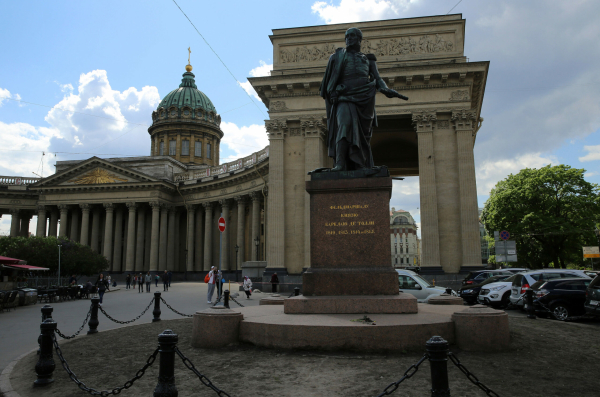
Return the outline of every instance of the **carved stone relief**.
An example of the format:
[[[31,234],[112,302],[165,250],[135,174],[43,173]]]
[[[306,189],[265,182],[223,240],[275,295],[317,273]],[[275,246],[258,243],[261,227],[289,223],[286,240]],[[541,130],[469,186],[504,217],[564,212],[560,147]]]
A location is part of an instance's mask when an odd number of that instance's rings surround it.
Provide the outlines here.
[[[270,104],[269,110],[272,111],[281,111],[288,110],[285,101],[271,101]]]
[[[449,121],[447,120],[441,120],[437,122],[437,125],[438,129],[449,129]]]
[[[452,92],[451,91],[451,95],[449,99],[451,101],[468,101],[469,99],[469,91],[467,90],[457,90]]]

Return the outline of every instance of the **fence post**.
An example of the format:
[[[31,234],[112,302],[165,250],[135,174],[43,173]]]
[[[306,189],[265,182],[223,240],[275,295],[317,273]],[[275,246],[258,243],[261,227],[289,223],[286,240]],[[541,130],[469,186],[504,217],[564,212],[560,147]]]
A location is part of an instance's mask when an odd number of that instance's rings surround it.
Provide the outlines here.
[[[294,296],[299,296],[300,292],[300,288],[299,287],[295,287],[294,290]]]
[[[432,397],[449,397],[450,393],[448,377],[447,362],[448,358],[448,342],[439,336],[433,336],[426,344],[426,350],[429,357],[431,372],[431,381],[432,385],[431,394]]]
[[[446,294],[451,295],[452,295],[452,289],[450,288],[446,288]]]
[[[153,396],[156,397],[177,397],[178,393],[175,383],[174,370],[175,350],[178,340],[178,335],[171,330],[166,330],[158,336],[159,350],[160,354],[158,383],[155,388]]]
[[[98,332],[97,328],[99,324],[98,315],[98,306],[100,299],[97,297],[95,297],[91,299],[92,303],[91,313],[89,323],[88,321],[89,326],[89,330],[86,334],[93,334]]]
[[[34,381],[34,386],[44,386],[54,382],[52,375],[55,368],[55,363],[53,359],[53,343],[55,336],[54,336],[57,325],[53,319],[49,318],[42,322],[40,326],[41,332],[40,338],[41,342],[40,347],[40,353],[38,361],[35,366],[35,370],[38,378]]]
[[[157,290],[154,294],[154,303],[155,303],[153,312],[152,312],[154,317],[151,322],[156,322],[161,321],[161,317],[160,319],[161,313],[160,304],[161,296],[161,292]]]
[[[533,303],[533,290],[529,287],[526,291],[526,302],[528,307],[527,308],[527,314],[528,312],[527,318],[532,319],[536,319],[535,310]]]
[[[52,317],[53,308],[49,305],[45,305],[41,308],[42,316],[42,322],[47,319]],[[37,352],[38,356],[40,354],[41,346],[41,333],[38,339],[38,343],[39,347]]]
[[[225,290],[224,293],[224,307],[228,308],[228,309],[230,308],[229,303],[230,292],[229,290]]]

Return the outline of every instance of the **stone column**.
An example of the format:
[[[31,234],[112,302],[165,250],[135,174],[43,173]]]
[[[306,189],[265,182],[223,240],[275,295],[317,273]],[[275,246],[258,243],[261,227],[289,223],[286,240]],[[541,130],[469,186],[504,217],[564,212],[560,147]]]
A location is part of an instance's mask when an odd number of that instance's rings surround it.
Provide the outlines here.
[[[21,222],[20,228],[20,232],[19,234],[23,237],[29,237],[29,229],[30,223],[32,216],[30,213],[22,213],[20,219],[20,224]]]
[[[222,270],[230,270],[231,266],[229,259],[229,227],[232,227],[229,223],[229,218],[230,200],[224,199],[219,201],[222,207],[222,216],[226,222],[226,231],[222,233],[221,261],[220,265]]]
[[[112,271],[122,271],[122,255],[123,233],[123,221],[124,217],[123,210],[122,206],[118,206],[116,209],[115,225],[114,240],[114,247],[113,262]]]
[[[246,198],[242,196],[237,196],[235,199],[237,203],[237,208],[238,212],[237,217],[238,222],[237,227],[237,235],[236,244],[239,248],[234,269],[237,270],[241,270],[241,264],[242,264],[245,252],[245,220]]]
[[[71,210],[70,233],[70,239],[74,241],[79,242],[79,213],[76,208],[72,208]]]
[[[250,195],[252,202],[252,225],[251,242],[252,256],[251,254],[252,261],[258,261],[259,257],[257,254],[257,250],[255,241],[260,235],[260,201],[261,195],[260,191],[254,191]]]
[[[205,223],[204,254],[204,258],[203,271],[209,271],[212,263],[212,227],[213,207],[213,203],[209,202],[202,203],[205,210]]]
[[[89,245],[89,216],[90,208],[89,204],[79,204],[82,212],[82,219],[81,234],[80,243],[83,245]],[[49,235],[52,235],[52,211],[51,213],[50,224],[50,228]]]
[[[9,211],[11,215],[11,225],[10,236],[13,237],[17,237],[19,233],[20,226],[19,211],[21,210],[12,208]]]
[[[36,232],[36,236],[41,237],[45,237],[46,235],[46,206],[42,205],[38,205],[37,207],[38,213],[38,218]]]
[[[198,207],[195,213],[195,241],[194,254],[195,258],[194,263],[194,271],[203,271],[203,266],[204,244],[203,246],[204,238],[204,224],[202,221],[202,214],[203,216],[202,206],[198,206]]]
[[[159,256],[159,233],[160,211],[160,202],[149,202],[152,209],[151,241],[150,244],[150,271],[154,272],[158,270]]]
[[[104,241],[103,254],[107,259],[112,268],[113,241],[113,228],[114,208],[112,203],[104,203],[103,206],[105,209],[105,220]]]
[[[144,271],[144,253],[145,228],[145,220],[146,216],[145,207],[140,206],[138,210],[137,231],[136,249],[135,258],[135,271],[139,273]]]
[[[135,240],[136,214],[137,204],[134,202],[128,202],[127,206],[129,210],[129,216],[127,232],[127,241],[126,254],[125,271],[132,272],[135,268]]]
[[[412,118],[418,138],[419,176],[420,190],[420,207],[422,235],[422,265],[439,267],[440,263],[437,194],[435,172],[435,163],[433,143],[433,130],[437,115],[433,114],[421,113],[423,114],[413,114]]]
[[[51,209],[50,212],[49,228],[48,232],[48,236],[52,236],[56,237],[57,236],[58,228],[58,213],[56,209]]]
[[[168,214],[169,208],[168,206],[164,206],[161,213],[160,226],[160,237],[159,250],[159,261],[158,263],[160,271],[164,271],[167,267],[167,238]]]
[[[59,237],[67,237],[68,221],[68,206],[66,205],[58,205],[58,209],[60,210],[60,222]]]
[[[187,250],[186,267],[186,271],[194,271],[194,246],[195,238],[194,240],[195,220],[195,205],[186,205],[187,213]]]
[[[481,243],[479,231],[479,221],[475,169],[473,152],[474,140],[473,132],[476,120],[476,116],[474,112],[453,112],[452,119],[456,133],[458,156],[458,163],[460,199],[461,223],[462,266],[481,266]]]
[[[176,230],[175,225],[176,209],[173,205],[169,208],[168,215],[167,240],[167,270],[171,271],[175,271],[175,244]]]
[[[273,132],[273,127],[267,124],[267,129],[269,133],[270,146],[269,151],[269,203],[268,208],[269,212],[268,216],[269,222],[267,225],[269,238],[268,242],[267,253],[269,260],[267,266],[277,268],[285,268],[285,216],[284,205],[285,201],[284,192],[284,171],[285,167],[284,160],[285,156],[284,149],[284,141],[283,130],[287,125],[279,125]],[[255,247],[253,242],[253,256],[255,256]],[[254,229],[252,234],[260,235]],[[254,201],[253,203],[253,219],[254,217]]]
[[[91,244],[92,251],[99,252],[99,246],[100,224],[100,208],[94,208],[92,212],[92,223]]]

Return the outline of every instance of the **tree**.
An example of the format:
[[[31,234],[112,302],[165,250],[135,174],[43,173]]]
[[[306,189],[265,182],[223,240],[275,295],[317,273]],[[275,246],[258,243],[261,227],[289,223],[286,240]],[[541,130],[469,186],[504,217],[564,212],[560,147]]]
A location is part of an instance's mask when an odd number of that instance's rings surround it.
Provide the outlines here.
[[[100,272],[108,267],[108,262],[105,257],[95,252],[89,247],[64,238],[48,237],[7,237],[0,239],[0,255],[19,259],[26,260],[29,265],[49,268],[52,273],[58,271],[58,258],[59,252],[58,245],[61,245],[61,274],[67,274],[92,275]]]
[[[583,265],[582,246],[596,244],[593,230],[600,221],[600,201],[598,185],[585,181],[584,177],[585,169],[573,169],[567,165],[547,166],[537,169],[524,169],[515,175],[510,175],[495,186],[486,202],[482,215],[482,221],[489,234],[497,230],[508,230],[516,240],[519,261],[519,265],[533,268],[546,267],[552,264],[556,267],[566,268],[567,263]]]

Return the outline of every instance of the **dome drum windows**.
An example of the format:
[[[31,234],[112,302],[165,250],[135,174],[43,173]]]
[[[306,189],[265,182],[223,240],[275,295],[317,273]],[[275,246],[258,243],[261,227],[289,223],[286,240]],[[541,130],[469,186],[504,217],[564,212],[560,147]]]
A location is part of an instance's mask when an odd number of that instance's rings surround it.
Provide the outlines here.
[[[170,140],[169,143],[169,155],[171,156],[175,156],[176,154],[176,140]]]
[[[164,141],[160,141],[159,146],[159,156],[163,156],[164,154]]]
[[[183,139],[181,143],[181,155],[184,156],[189,156],[189,149],[190,149],[189,145],[190,141],[186,139]]]
[[[182,117],[188,119],[192,117],[192,110],[190,108],[186,107],[184,107],[182,113]]]
[[[169,118],[177,118],[178,115],[178,111],[176,107],[171,107],[168,112],[169,116]]]
[[[194,152],[194,156],[197,157],[202,157],[202,142],[198,140],[195,141]]]

